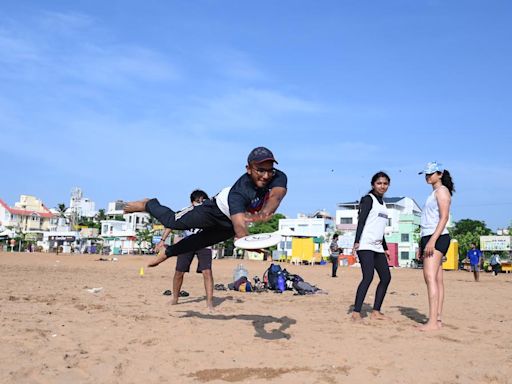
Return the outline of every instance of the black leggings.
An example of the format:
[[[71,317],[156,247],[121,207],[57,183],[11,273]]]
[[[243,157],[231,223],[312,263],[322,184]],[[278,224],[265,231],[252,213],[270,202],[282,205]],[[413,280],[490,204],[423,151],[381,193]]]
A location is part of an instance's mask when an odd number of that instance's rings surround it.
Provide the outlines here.
[[[380,281],[377,287],[373,309],[377,311],[380,311],[387,289],[391,280],[391,276],[388,264],[387,259],[384,253],[379,253],[368,250],[360,250],[358,253],[360,263],[363,277],[359,285],[357,290],[354,308],[354,312],[361,312],[363,302],[369,287],[373,279],[375,269],[379,275]]]
[[[231,220],[221,212],[214,200],[205,200],[202,205],[192,206],[179,212],[176,212],[169,208],[160,204],[157,199],[151,199],[146,204],[145,210],[158,220],[166,228],[182,230],[199,228],[203,230],[195,234],[188,236],[177,243],[167,247],[165,254],[169,257],[196,251],[226,240],[234,236],[234,231]]]

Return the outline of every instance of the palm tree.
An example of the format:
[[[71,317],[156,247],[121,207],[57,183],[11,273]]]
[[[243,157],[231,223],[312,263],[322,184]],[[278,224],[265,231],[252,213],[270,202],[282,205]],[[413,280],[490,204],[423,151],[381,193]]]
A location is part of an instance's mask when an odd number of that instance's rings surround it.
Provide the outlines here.
[[[66,205],[63,203],[59,203],[56,208],[57,212],[58,210],[59,217],[63,218],[67,217],[65,215],[65,213],[67,209]]]
[[[139,254],[141,254],[141,249],[144,242],[151,244],[153,235],[153,231],[149,229],[145,229],[137,230],[136,233],[136,242],[139,250]]]
[[[99,209],[99,210],[95,217],[96,222],[101,222],[102,220],[106,220],[106,218],[107,218],[105,213],[105,209]]]

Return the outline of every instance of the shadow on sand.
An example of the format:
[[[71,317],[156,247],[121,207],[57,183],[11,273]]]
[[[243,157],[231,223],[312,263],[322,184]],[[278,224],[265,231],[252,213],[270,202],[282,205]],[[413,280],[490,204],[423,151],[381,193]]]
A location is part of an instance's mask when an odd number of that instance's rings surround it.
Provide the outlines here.
[[[425,324],[428,320],[427,316],[421,313],[415,308],[399,306],[398,306],[393,307],[398,309],[402,315],[416,322],[421,324]]]
[[[290,339],[290,335],[284,332],[287,329],[292,325],[296,323],[297,320],[286,317],[277,318],[272,316],[252,315],[243,315],[245,314],[235,315],[209,314],[205,314],[194,311],[186,311],[182,317],[182,318],[193,317],[208,320],[220,320],[224,321],[229,320],[234,320],[251,321],[256,331],[255,337],[259,337],[267,340]],[[279,328],[266,331],[265,326],[273,323],[280,324]]]
[[[367,304],[364,304],[364,302],[361,308],[361,312],[360,313],[362,317],[366,317],[373,311],[373,307]],[[354,310],[354,305],[351,305],[348,307],[347,314],[351,314]]]

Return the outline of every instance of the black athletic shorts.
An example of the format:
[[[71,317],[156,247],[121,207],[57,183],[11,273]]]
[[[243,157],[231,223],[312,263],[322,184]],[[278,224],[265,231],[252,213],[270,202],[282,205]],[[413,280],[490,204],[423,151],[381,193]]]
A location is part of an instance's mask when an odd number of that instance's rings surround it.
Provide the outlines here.
[[[450,238],[449,234],[442,234],[437,240],[435,245],[435,249],[440,252],[443,256],[446,255],[447,252],[450,245],[451,238]],[[423,256],[424,250],[427,244],[431,237],[431,235],[427,236],[423,236],[420,241],[420,255]]]
[[[182,254],[177,256],[176,271],[183,272],[190,272],[190,266],[195,255],[197,255],[198,260],[198,264],[196,272],[200,273],[204,270],[212,269],[212,250],[209,248],[204,248],[194,252],[190,252]]]

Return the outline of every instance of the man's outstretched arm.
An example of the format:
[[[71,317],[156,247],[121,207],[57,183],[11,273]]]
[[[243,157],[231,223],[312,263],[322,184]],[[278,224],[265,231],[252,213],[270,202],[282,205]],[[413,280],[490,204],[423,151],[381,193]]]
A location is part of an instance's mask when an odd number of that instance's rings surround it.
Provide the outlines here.
[[[246,221],[251,222],[265,222],[271,219],[274,214],[285,196],[287,192],[287,189],[283,187],[275,187],[270,190],[269,197],[260,211],[254,214],[250,215],[246,215]]]

